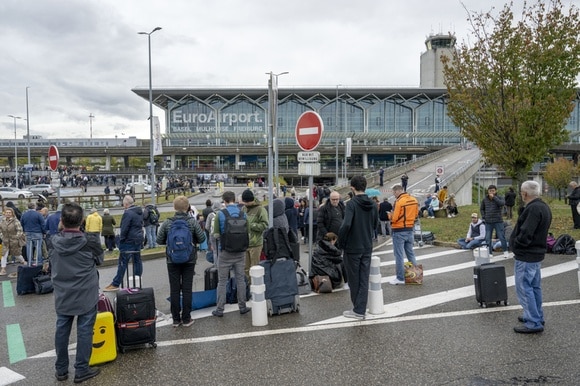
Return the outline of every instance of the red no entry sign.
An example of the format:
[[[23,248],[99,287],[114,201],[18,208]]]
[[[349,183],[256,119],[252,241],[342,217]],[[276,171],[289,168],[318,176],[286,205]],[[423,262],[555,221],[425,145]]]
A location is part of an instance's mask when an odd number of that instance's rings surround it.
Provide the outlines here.
[[[312,151],[318,146],[321,140],[324,128],[322,119],[318,113],[311,111],[306,111],[298,119],[295,132],[297,143],[302,150],[307,151]]]
[[[53,145],[51,145],[49,149],[48,156],[49,166],[52,171],[54,171],[58,168],[59,158],[59,153],[57,147]]]

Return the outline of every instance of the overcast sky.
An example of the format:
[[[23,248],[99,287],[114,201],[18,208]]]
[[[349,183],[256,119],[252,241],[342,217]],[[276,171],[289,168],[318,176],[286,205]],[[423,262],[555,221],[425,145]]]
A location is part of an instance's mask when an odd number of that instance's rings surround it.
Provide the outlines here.
[[[428,34],[454,32],[460,42],[469,39],[466,9],[487,12],[493,5],[499,10],[506,1],[488,0],[291,0],[172,0],[167,2],[155,0],[1,0],[0,5],[0,39],[2,50],[0,57],[0,138],[14,138],[13,121],[8,114],[26,117],[26,86],[29,93],[30,134],[48,138],[89,137],[90,114],[94,115],[92,122],[94,138],[135,135],[140,138],[149,138],[148,103],[130,90],[137,86],[148,87],[148,52],[146,35],[138,35],[139,30],[148,32],[159,25],[163,29],[151,35],[153,87],[192,87],[267,86],[267,72],[290,72],[279,79],[279,87],[315,86],[419,86],[419,57],[425,50],[424,41]],[[17,134],[19,138],[26,134],[26,121],[17,121]],[[154,107],[154,115],[159,115],[163,132],[165,128],[163,111]],[[565,4],[579,4],[580,0],[563,0]]]

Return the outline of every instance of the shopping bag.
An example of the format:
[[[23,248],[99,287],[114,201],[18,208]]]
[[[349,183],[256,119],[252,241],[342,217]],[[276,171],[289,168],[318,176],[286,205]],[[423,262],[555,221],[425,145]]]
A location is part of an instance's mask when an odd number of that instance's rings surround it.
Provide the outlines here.
[[[422,264],[413,265],[411,262],[407,262],[404,264],[405,274],[405,284],[421,285],[423,282],[423,269]]]

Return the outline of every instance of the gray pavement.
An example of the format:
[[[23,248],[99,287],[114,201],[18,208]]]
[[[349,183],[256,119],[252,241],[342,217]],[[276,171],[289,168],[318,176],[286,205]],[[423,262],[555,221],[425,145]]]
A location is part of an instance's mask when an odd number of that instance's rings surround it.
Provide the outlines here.
[[[169,321],[161,317],[157,325],[158,347],[130,351],[119,355],[116,361],[102,366],[102,374],[86,384],[124,385],[189,384],[219,385],[230,384],[332,385],[336,384],[409,385],[513,385],[544,384],[577,385],[580,374],[576,361],[580,337],[576,332],[580,301],[575,256],[549,255],[544,264],[543,278],[546,331],[538,335],[519,335],[512,331],[521,312],[516,300],[513,284],[513,259],[496,258],[507,269],[509,305],[481,309],[473,296],[473,257],[469,251],[427,246],[415,250],[425,269],[425,283],[421,286],[392,286],[386,283],[394,274],[392,248],[384,239],[375,248],[375,254],[380,257],[385,315],[370,315],[365,322],[342,318],[342,311],[350,308],[349,292],[345,289],[322,295],[312,294],[301,297],[300,313],[271,317],[266,327],[252,327],[251,313],[241,316],[233,305],[223,318],[211,317],[209,309],[194,311],[195,324],[189,328],[172,328]],[[53,330],[55,320],[52,295],[14,295],[14,282],[4,281],[2,287],[4,305],[0,317],[1,324],[19,327],[25,349],[25,355],[11,352],[16,337],[8,338],[4,329],[0,335],[0,384],[10,384],[9,380],[19,375],[25,378],[13,384],[24,385],[53,384]],[[145,261],[143,284],[155,288],[157,308],[161,314],[169,314],[168,294],[169,290],[164,259]],[[196,270],[195,290],[203,288],[202,273],[208,264],[201,258]],[[100,269],[102,286],[107,285],[115,273],[115,266]],[[11,307],[9,298],[15,299]]]

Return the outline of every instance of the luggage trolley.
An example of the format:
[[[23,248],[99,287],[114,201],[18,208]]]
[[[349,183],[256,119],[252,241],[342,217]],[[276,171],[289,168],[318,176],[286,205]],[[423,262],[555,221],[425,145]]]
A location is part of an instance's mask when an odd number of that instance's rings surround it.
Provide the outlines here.
[[[435,238],[432,232],[422,231],[421,224],[420,215],[415,220],[413,228],[414,240],[418,245],[420,247],[427,243],[433,245],[433,243]]]

